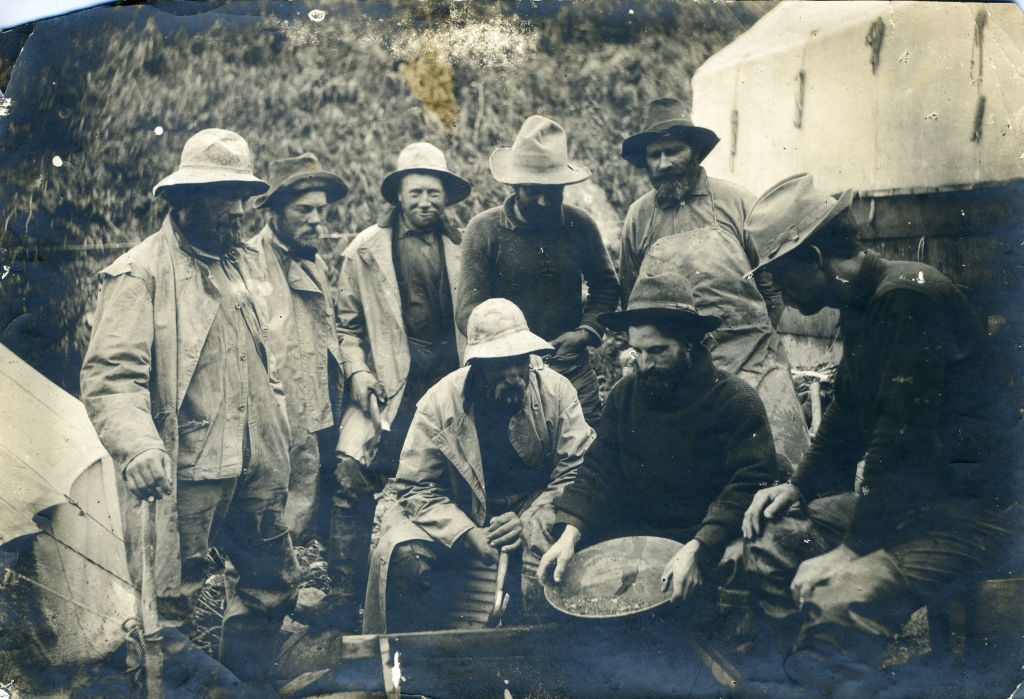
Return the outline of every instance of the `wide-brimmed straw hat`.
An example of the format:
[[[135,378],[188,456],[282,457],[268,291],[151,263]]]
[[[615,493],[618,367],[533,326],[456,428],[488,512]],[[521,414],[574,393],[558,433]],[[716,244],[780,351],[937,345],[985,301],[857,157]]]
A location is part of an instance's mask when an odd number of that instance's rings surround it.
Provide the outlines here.
[[[188,139],[183,148],[178,169],[158,182],[153,189],[154,195],[165,189],[176,187],[211,184],[222,185],[235,185],[249,197],[267,191],[269,185],[253,174],[253,155],[246,141],[236,133],[223,129],[211,128],[200,131]]]
[[[470,314],[467,325],[467,343],[464,358],[466,363],[476,359],[503,358],[519,356],[534,353],[555,351],[553,346],[529,330],[523,312],[512,302],[503,298],[492,298],[480,303]]]
[[[812,174],[802,173],[787,178],[773,186],[755,202],[744,224],[745,229],[754,242],[757,249],[760,264],[745,276],[749,276],[795,249],[851,205],[855,193],[851,188],[842,193],[838,199],[814,187]]]
[[[655,324],[663,322],[692,324],[695,331],[706,333],[718,328],[722,321],[718,316],[699,313],[695,306],[692,288],[688,280],[678,272],[664,272],[659,274],[642,276],[637,280],[631,293],[625,310],[601,314],[597,319],[612,330],[625,330],[632,326]]]
[[[489,161],[492,176],[499,182],[512,185],[566,185],[580,182],[590,177],[591,171],[586,166],[568,159],[567,137],[563,128],[557,123],[543,116],[533,115],[524,121],[511,147],[499,147],[492,152]]]
[[[448,168],[445,155],[438,147],[426,142],[418,142],[406,146],[399,154],[395,169],[384,178],[380,190],[386,201],[394,205],[398,203],[397,197],[401,181],[404,176],[415,173],[431,175],[440,178],[446,193],[447,205],[455,204],[465,199],[471,193],[471,186],[469,182],[451,172]]]
[[[270,177],[270,191],[255,198],[254,203],[256,207],[265,206],[280,195],[294,195],[310,191],[325,191],[328,204],[339,200],[347,194],[348,188],[345,182],[337,175],[323,169],[317,156],[312,153],[304,153],[299,156],[272,161],[269,167]]]
[[[648,144],[655,139],[667,136],[678,136],[687,142],[695,152],[696,163],[702,162],[720,140],[713,130],[694,125],[684,103],[676,98],[661,98],[649,102],[647,116],[641,132],[629,137],[623,141],[621,148],[621,156],[635,166],[643,169],[647,168],[646,149]]]

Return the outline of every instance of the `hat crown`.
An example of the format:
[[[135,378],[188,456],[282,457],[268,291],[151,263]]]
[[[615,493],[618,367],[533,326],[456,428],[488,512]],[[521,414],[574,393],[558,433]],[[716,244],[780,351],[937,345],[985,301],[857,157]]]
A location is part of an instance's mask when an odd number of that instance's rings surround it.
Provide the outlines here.
[[[253,175],[253,155],[247,143],[239,134],[223,129],[212,128],[202,130],[190,137],[183,147],[179,168],[213,168]]]
[[[649,275],[644,275],[638,278],[630,295],[627,305],[627,310],[667,309],[697,313],[692,288],[687,278],[681,274],[674,272],[664,272],[659,274]]]
[[[492,298],[480,303],[471,313],[467,323],[467,342],[469,347],[489,342],[515,333],[530,332],[524,314],[513,302],[502,298]]]
[[[297,175],[318,172],[322,170],[318,157],[312,153],[304,153],[298,156],[276,160],[270,163],[269,170],[271,185],[275,186]]]
[[[396,164],[396,171],[427,169],[448,171],[446,156],[438,147],[426,142],[416,142],[407,146],[399,153]]]
[[[673,97],[654,99],[649,103],[645,125],[643,131],[656,131],[673,126],[692,126],[693,124],[689,111],[682,101]]]
[[[811,173],[801,173],[782,180],[767,191],[753,206],[744,225],[756,244],[761,263],[766,263],[792,249],[812,235],[829,215],[841,202],[834,197],[816,188]]]
[[[566,166],[568,162],[568,154],[567,137],[563,127],[556,122],[540,115],[532,115],[523,123],[511,147],[511,157],[514,164],[528,169],[541,171]]]

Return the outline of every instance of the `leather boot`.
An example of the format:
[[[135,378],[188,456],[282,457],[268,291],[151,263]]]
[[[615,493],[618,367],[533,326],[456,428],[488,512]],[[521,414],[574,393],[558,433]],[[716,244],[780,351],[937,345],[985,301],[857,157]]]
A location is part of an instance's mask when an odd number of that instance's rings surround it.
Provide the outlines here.
[[[225,618],[223,623],[219,661],[240,680],[251,687],[261,687],[272,688],[272,681],[274,677],[279,643],[280,619],[256,614],[241,614]]]

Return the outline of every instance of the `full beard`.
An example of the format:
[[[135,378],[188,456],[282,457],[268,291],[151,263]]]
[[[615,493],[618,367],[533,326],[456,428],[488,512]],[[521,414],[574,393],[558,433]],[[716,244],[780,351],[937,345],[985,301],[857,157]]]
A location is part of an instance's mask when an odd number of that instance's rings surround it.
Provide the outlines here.
[[[674,403],[686,373],[692,368],[692,359],[688,356],[681,356],[675,366],[667,368],[654,368],[643,371],[637,373],[637,385],[641,396],[649,405],[656,406]]]
[[[241,220],[234,217],[199,223],[182,231],[182,235],[193,245],[201,250],[218,255],[223,255],[233,247],[241,243]]]
[[[649,179],[654,188],[655,194],[655,203],[658,208],[665,209],[677,206],[694,187],[699,170],[695,168],[685,170],[673,169],[655,176],[650,176]]]
[[[523,409],[525,402],[526,382],[519,379],[504,379],[488,389],[487,396],[490,401],[512,414],[516,413]]]

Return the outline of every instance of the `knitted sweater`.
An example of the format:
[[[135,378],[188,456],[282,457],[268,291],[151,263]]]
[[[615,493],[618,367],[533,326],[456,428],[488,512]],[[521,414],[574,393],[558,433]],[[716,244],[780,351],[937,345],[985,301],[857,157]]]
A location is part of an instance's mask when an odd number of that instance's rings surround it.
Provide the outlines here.
[[[595,442],[591,445],[576,478],[555,501],[558,522],[575,525],[584,532],[615,522],[636,522],[638,531],[674,530],[694,528],[708,560],[720,555],[728,541],[740,535],[741,519],[755,492],[779,479],[773,440],[764,407],[756,391],[737,377],[716,369],[705,351],[697,351],[693,370],[673,401],[650,402],[639,389],[635,375],[617,382],[609,394]]]

